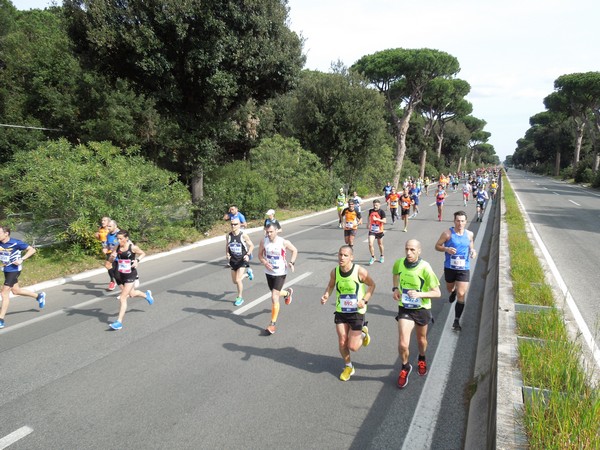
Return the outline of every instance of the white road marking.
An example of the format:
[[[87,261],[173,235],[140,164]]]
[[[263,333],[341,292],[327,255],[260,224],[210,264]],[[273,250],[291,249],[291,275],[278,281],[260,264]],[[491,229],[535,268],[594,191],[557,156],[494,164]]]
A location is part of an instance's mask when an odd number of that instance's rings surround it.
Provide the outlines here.
[[[572,200],[569,199],[569,203],[570,202],[576,205],[577,206],[581,206],[581,205]]]
[[[442,401],[444,397],[444,391],[450,379],[452,361],[457,345],[459,333],[451,330],[451,323],[455,320],[452,307],[443,326],[443,331],[437,348],[432,358],[421,394],[413,415],[408,431],[404,439],[402,450],[431,448],[432,440],[439,416]],[[487,221],[483,221],[478,231],[475,241],[475,248],[480,249],[487,225]],[[474,273],[477,260],[475,260],[470,273]]]
[[[239,308],[232,313],[236,315],[240,315],[248,310],[253,307],[261,303],[266,300],[271,298],[271,294],[270,292]],[[288,287],[295,284],[304,279],[312,275],[312,272],[307,272],[303,274],[288,282],[283,286]]]
[[[19,440],[23,438],[33,432],[33,429],[27,426],[24,426],[4,437],[0,439],[0,450],[2,450],[17,442]]]
[[[551,192],[556,195],[560,195],[560,194],[554,191]]]

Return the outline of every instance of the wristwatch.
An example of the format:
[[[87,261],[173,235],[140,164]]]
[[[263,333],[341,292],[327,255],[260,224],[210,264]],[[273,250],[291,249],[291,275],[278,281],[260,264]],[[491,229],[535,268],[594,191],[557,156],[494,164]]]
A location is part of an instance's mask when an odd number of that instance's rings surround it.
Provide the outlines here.
[[[392,292],[399,290],[399,288],[397,287],[393,287],[392,290]]]

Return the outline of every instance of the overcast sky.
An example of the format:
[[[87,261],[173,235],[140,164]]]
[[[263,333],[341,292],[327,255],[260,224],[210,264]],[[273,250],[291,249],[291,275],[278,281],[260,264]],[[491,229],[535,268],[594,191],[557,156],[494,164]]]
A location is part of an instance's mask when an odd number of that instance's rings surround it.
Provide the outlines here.
[[[467,98],[474,106],[473,115],[487,122],[486,130],[492,134],[490,140],[501,160],[514,152],[517,142],[529,127],[529,117],[544,110],[543,98],[553,91],[553,82],[560,75],[577,72],[600,71],[600,41],[597,34],[600,21],[600,0],[430,0],[426,2],[398,0],[289,0],[291,28],[305,39],[304,51],[307,56],[306,68],[328,72],[332,62],[340,60],[348,67],[365,55],[389,48],[430,48],[447,52],[459,60],[461,68],[458,77],[471,84],[471,92]],[[12,0],[17,9],[43,8],[51,4],[51,0]]]

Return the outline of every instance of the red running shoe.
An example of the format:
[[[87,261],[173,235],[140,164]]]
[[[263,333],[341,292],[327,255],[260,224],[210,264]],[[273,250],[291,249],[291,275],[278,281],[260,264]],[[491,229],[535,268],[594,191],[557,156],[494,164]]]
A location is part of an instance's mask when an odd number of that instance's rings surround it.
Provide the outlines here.
[[[408,383],[408,378],[410,374],[412,371],[412,365],[408,364],[408,369],[404,369],[404,368],[400,371],[398,379],[398,387],[401,389],[406,387]]]
[[[423,376],[426,375],[427,371],[427,365],[425,360],[419,360],[418,363],[418,372],[419,376]]]
[[[287,305],[291,304],[292,300],[293,290],[292,288],[287,288],[287,290],[288,294],[284,297],[285,304]]]

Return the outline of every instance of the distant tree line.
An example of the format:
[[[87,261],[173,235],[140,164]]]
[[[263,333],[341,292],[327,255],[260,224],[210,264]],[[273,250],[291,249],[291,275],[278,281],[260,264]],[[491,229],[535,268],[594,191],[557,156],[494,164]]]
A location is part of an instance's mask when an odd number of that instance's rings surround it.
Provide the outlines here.
[[[440,172],[465,170],[482,165],[499,163],[483,120],[472,116],[468,83],[455,77],[460,68],[456,57],[433,49],[392,49],[365,56],[350,67],[334,62],[329,73],[304,70],[303,39],[288,28],[288,8],[286,0],[223,2],[65,0],[61,7],[18,12],[9,0],[0,0],[0,145],[2,218],[23,209],[32,212],[37,222],[60,218],[65,230],[92,230],[98,216],[119,214],[141,236],[151,236],[166,225],[158,216],[187,210],[186,220],[204,230],[221,217],[228,203],[238,203],[249,217],[260,218],[269,207],[311,208],[331,204],[333,194],[341,185],[365,195],[379,191],[386,181],[397,183],[407,175],[435,176]],[[123,211],[123,199],[141,204],[128,215]],[[71,195],[67,212],[57,206],[65,195]],[[151,173],[161,183],[154,183],[144,174]],[[76,231],[73,240],[80,239],[84,231]]]
[[[600,108],[600,72],[587,72],[562,75],[554,81],[554,91],[543,100],[546,110],[530,117],[530,127],[523,138],[518,141],[517,149],[508,161],[512,165],[545,174],[551,174],[565,178],[574,178],[576,182],[585,182],[600,187]]]

